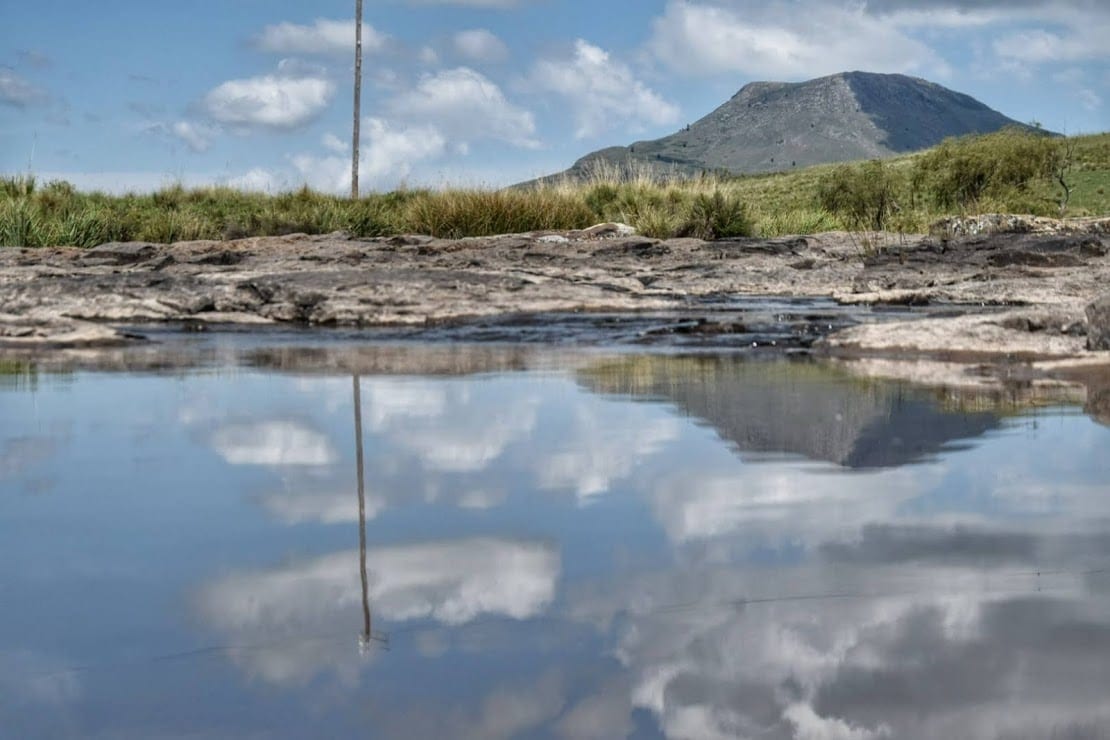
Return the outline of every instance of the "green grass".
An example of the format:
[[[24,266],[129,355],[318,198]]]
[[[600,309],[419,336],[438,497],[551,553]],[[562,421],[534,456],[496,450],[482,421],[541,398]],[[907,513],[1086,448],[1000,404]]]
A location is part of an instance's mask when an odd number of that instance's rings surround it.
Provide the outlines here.
[[[511,189],[401,190],[352,200],[303,189],[271,196],[218,187],[189,190],[176,185],[150,194],[110,195],[78,192],[66,182],[39,183],[32,177],[0,177],[0,245],[36,247],[63,246],[89,247],[109,241],[146,241],[221,240],[295,233],[320,234],[343,230],[362,237],[417,232],[448,238],[548,230],[576,229],[607,221],[622,221],[653,237],[690,236],[709,238],[752,234],[770,236],[872,228],[878,223],[888,230],[924,233],[933,222],[948,216],[1000,212],[1060,216],[1060,186],[1042,173],[1010,175],[991,165],[1017,145],[1030,146],[1012,135],[958,140],[926,152],[885,160],[882,164],[824,165],[784,173],[660,182],[646,174],[622,182],[599,171],[590,182]],[[1110,216],[1110,137],[1110,133],[1070,138],[1073,163],[1066,177],[1073,188],[1066,216]],[[995,177],[991,183],[956,193],[943,190],[973,177]],[[880,214],[867,210],[871,198],[890,199]],[[1064,140],[1048,139],[1043,146],[1063,147]],[[883,188],[875,188],[875,173],[881,173]]]

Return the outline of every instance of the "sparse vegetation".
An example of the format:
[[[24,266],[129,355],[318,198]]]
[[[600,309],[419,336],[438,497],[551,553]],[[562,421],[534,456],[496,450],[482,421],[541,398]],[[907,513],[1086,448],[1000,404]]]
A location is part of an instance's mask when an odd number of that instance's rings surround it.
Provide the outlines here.
[[[345,231],[361,237],[416,232],[452,238],[503,233],[582,228],[603,221],[623,221],[652,237],[804,234],[837,229],[921,232],[944,216],[993,212],[1032,213],[1038,215],[1110,215],[1110,133],[1062,139],[1016,131],[948,141],[926,152],[879,162],[818,166],[784,173],[733,177],[718,174],[683,180],[660,178],[659,170],[592,172],[590,182],[569,182],[528,189],[402,190],[351,200],[303,189],[273,196],[218,187],[190,190],[175,185],[152,194],[115,196],[79,192],[65,182],[40,183],[26,176],[0,178],[0,245],[37,247],[65,245],[87,247],[109,241],[169,241]]]

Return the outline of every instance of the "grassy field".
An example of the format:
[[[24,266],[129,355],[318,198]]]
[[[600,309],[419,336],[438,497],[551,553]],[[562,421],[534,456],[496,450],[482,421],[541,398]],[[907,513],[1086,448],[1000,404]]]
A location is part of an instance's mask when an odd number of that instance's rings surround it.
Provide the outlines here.
[[[1061,139],[1007,133],[949,142],[933,150],[875,163],[819,166],[786,173],[736,177],[718,176],[667,183],[645,177],[622,183],[600,174],[591,182],[558,184],[536,189],[401,190],[352,200],[303,189],[274,196],[215,187],[191,190],[173,186],[151,194],[111,195],[79,192],[66,182],[39,183],[29,176],[0,177],[0,246],[92,246],[109,241],[174,241],[304,233],[317,234],[343,230],[362,237],[415,232],[451,238],[543,230],[576,229],[611,220],[629,223],[649,237],[692,236],[704,238],[750,235],[804,234],[837,229],[858,230],[873,228],[919,233],[944,216],[1007,212],[1054,216],[1110,215],[1110,133]],[[1065,211],[1061,211],[1062,189],[1054,176],[1060,171],[1072,191]]]

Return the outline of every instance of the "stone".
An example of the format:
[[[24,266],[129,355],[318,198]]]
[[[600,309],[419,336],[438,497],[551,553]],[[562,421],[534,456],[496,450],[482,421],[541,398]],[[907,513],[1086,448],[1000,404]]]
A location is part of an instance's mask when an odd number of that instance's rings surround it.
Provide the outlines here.
[[[1087,325],[1087,349],[1097,351],[1110,351],[1110,293],[1098,299],[1086,307]]]
[[[109,259],[121,264],[142,262],[152,258],[156,253],[158,246],[152,243],[140,242],[109,242],[90,249],[83,253],[87,259]]]

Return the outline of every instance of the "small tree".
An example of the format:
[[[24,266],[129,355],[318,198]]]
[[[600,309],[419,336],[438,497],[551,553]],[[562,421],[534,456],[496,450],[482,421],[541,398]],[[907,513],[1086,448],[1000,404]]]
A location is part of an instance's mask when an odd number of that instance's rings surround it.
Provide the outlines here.
[[[1073,186],[1070,177],[1074,162],[1076,142],[1074,138],[1065,138],[1056,150],[1051,167],[1053,179],[1062,187],[1062,193],[1060,197],[1060,212],[1063,216],[1067,210]]]

